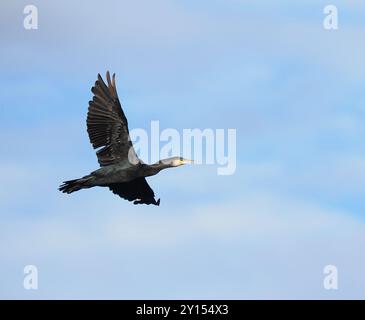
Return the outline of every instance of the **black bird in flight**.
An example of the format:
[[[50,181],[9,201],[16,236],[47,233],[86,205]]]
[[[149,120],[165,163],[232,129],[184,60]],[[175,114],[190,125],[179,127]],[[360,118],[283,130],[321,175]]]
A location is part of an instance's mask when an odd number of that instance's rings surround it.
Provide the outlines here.
[[[117,94],[115,80],[115,73],[111,79],[108,70],[106,74],[107,83],[106,85],[99,73],[94,86],[91,90],[94,95],[92,101],[89,101],[89,105],[87,117],[87,129],[90,141],[94,149],[100,148],[96,153],[101,168],[79,179],[64,181],[59,190],[68,194],[79,190],[97,186],[104,187],[108,187],[112,192],[129,201],[134,201],[133,204],[147,204],[160,205],[160,198],[156,202],[154,192],[148,184],[145,177],[152,176],[167,168],[180,166],[187,163],[192,163],[192,161],[179,157],[174,157],[163,160],[151,165],[143,163],[137,156],[130,139],[127,119],[123,111]]]

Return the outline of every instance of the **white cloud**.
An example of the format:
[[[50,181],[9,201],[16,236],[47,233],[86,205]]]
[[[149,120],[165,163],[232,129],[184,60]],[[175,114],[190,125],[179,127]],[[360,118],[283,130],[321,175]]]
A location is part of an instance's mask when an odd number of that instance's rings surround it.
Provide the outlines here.
[[[161,286],[154,293],[148,288],[144,297],[160,297],[169,298],[184,294],[195,297],[202,297],[213,285],[206,284],[197,290],[201,280],[195,279],[195,289],[169,292],[165,278],[176,277],[185,268],[190,271],[186,255],[178,256],[177,252],[187,250],[195,258],[194,271],[200,273],[208,266],[202,259],[215,247],[218,255],[223,255],[227,261],[209,267],[219,277],[226,278],[227,284],[223,284],[221,296],[216,292],[213,296],[222,298],[257,297],[295,297],[314,298],[326,295],[321,286],[321,273],[324,262],[339,264],[344,280],[365,265],[365,261],[361,256],[357,257],[352,254],[361,250],[365,242],[365,224],[344,212],[339,212],[269,194],[245,194],[237,201],[195,206],[185,205],[154,208],[135,207],[126,203],[107,203],[107,197],[96,195],[92,201],[73,200],[73,208],[59,204],[42,217],[24,216],[3,221],[0,245],[0,252],[3,259],[15,267],[25,261],[39,261],[45,274],[51,273],[54,267],[59,275],[67,265],[67,274],[63,274],[65,285],[57,287],[47,278],[42,295],[52,297],[62,296],[83,297],[82,283],[78,279],[80,270],[92,259],[94,264],[88,266],[90,275],[98,269],[103,270],[98,277],[105,278],[112,293],[119,279],[126,279],[130,273],[142,280],[153,271]],[[143,258],[150,259],[151,254],[164,259],[172,255],[176,260],[168,271],[160,261],[161,271],[155,270],[158,264],[152,260],[150,265]],[[358,284],[346,279],[346,288],[335,297],[362,297],[356,292]],[[245,281],[249,279],[256,286],[248,288],[242,284],[227,292],[227,285],[232,282],[232,277]],[[89,285],[89,296],[98,297],[98,284]],[[113,256],[117,265],[127,263],[123,272],[108,262]],[[120,288],[114,297],[128,296],[128,288]],[[300,273],[307,284],[290,283]],[[224,270],[230,266],[239,268],[227,277]],[[65,267],[54,265],[53,261],[64,261]],[[145,276],[141,273],[140,266],[146,262]],[[7,291],[12,292],[14,284],[7,282]],[[251,262],[245,261],[247,254],[251,255]],[[298,266],[293,269],[289,266],[293,263]],[[271,265],[263,269],[262,263]],[[143,284],[138,281],[138,287],[143,288]],[[176,289],[183,284],[178,281]],[[1,296],[6,296],[6,292],[1,292]],[[262,279],[272,279],[267,282]]]

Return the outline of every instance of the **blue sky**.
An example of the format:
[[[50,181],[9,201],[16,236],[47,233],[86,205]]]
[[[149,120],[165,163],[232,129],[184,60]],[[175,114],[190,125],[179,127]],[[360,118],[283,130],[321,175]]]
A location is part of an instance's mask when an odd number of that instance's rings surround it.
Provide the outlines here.
[[[101,5],[96,1],[32,1],[39,9],[39,29],[31,31],[23,29],[23,8],[29,2],[5,0],[0,5],[1,68],[0,103],[2,148],[0,162],[2,185],[0,192],[0,297],[26,299],[53,298],[100,298],[125,299],[188,298],[247,299],[313,298],[322,299],[365,298],[364,254],[365,234],[364,195],[365,165],[363,92],[365,67],[364,23],[365,5],[360,1],[330,1],[339,9],[339,31],[327,31],[322,28],[324,1],[146,1],[110,1]],[[107,70],[117,73],[118,92],[131,128],[149,128],[151,120],[160,120],[160,128],[233,128],[237,129],[237,170],[233,176],[217,176],[215,166],[190,166],[164,172],[148,180],[162,202],[160,207],[134,206],[102,188],[95,188],[68,196],[56,191],[60,181],[81,176],[97,168],[96,158],[88,140],[85,121],[90,90],[98,72],[103,73]],[[39,290],[29,291],[23,289],[23,267],[29,264],[37,265],[39,272]],[[323,288],[323,267],[329,264],[337,265],[339,274],[339,289],[331,292]]]

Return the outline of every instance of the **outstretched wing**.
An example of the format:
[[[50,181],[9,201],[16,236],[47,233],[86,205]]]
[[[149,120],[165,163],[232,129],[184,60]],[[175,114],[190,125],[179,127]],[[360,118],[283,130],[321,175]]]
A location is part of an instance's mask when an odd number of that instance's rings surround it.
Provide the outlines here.
[[[160,205],[160,198],[157,202],[155,199],[155,195],[153,191],[149,185],[144,177],[141,177],[128,182],[121,183],[117,183],[108,185],[109,188],[112,192],[129,201],[134,201],[134,204],[148,204]]]
[[[106,76],[108,85],[106,85],[99,73],[94,86],[91,90],[94,95],[92,101],[89,101],[89,105],[87,117],[87,130],[89,135],[90,141],[95,149],[102,148],[96,152],[100,166],[107,166],[128,159],[131,163],[135,164],[139,161],[137,157],[130,139],[127,119],[123,111],[117,94],[115,80],[115,75],[114,73],[111,81],[109,71],[107,71]]]

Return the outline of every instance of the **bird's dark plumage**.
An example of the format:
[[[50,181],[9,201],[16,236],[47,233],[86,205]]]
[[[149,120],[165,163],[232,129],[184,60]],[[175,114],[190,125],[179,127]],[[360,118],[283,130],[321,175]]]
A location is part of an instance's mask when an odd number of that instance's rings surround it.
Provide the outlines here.
[[[107,187],[114,193],[127,200],[131,201],[135,204],[149,204],[160,205],[160,198],[156,202],[154,192],[148,184],[145,177],[154,175],[163,169],[178,166],[186,163],[189,161],[178,157],[170,158],[152,165],[148,165],[139,160],[136,154],[130,139],[127,119],[123,111],[117,94],[115,80],[115,73],[111,80],[109,70],[106,75],[107,85],[100,75],[91,90],[94,95],[92,99],[89,103],[87,118],[87,129],[90,141],[94,149],[98,149],[96,153],[101,168],[79,179],[65,181],[58,189],[65,193],[71,193],[79,190],[96,186]]]
[[[90,141],[95,149],[102,148],[96,152],[100,166],[105,166],[117,163],[128,158],[128,156],[136,156],[129,135],[128,123],[125,115],[123,111],[117,94],[114,74],[111,81],[109,72],[107,72],[107,77],[108,87],[104,82],[99,73],[98,78],[91,90],[94,95],[92,101],[89,101],[89,105],[87,117],[87,130],[89,135]]]
[[[133,180],[129,182],[119,183],[109,185],[109,188],[112,192],[129,201],[134,201],[134,204],[142,203],[160,205],[160,198],[156,201],[154,198],[155,194],[151,188],[148,184],[145,178],[141,177]]]

